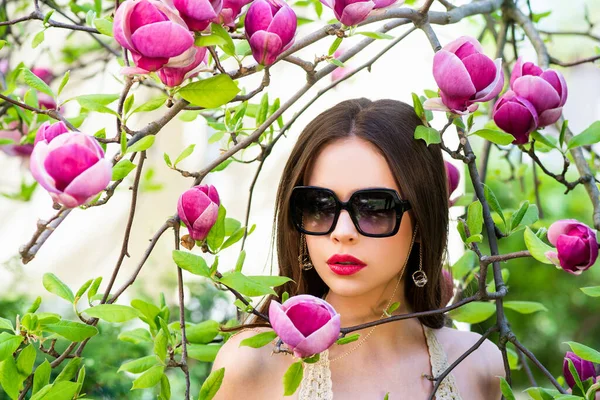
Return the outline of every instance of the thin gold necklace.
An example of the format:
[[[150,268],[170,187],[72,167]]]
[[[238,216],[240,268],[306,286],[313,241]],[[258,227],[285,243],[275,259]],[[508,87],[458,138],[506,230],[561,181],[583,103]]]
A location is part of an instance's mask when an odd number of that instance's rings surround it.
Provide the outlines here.
[[[397,282],[393,292],[387,305],[379,320],[383,319],[385,316],[387,311],[390,307],[399,284],[402,279],[414,242],[417,230],[415,228],[412,238],[408,253],[404,265],[402,269],[401,274]],[[354,351],[360,347],[368,338],[377,327],[379,325],[375,325],[367,334],[364,338],[361,339],[355,347],[339,356],[329,360],[330,363],[346,356]]]

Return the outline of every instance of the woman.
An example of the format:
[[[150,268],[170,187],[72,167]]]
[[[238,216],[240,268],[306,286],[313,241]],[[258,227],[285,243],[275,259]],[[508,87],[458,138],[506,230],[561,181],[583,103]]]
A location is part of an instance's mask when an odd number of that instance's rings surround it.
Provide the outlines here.
[[[341,315],[341,327],[347,327],[379,319],[391,303],[401,302],[394,315],[441,308],[443,259],[447,241],[448,219],[447,179],[440,147],[413,138],[416,126],[422,123],[411,106],[398,101],[388,100],[372,101],[362,98],[342,102],[320,114],[302,132],[284,169],[276,199],[277,245],[280,274],[294,280],[277,289],[278,296],[287,291],[290,295],[307,294],[323,298]],[[323,353],[318,364],[306,364],[302,385],[291,399],[383,399],[387,392],[390,399],[427,399],[435,383],[427,377],[437,376],[477,341],[481,335],[447,328],[442,314],[387,323],[359,331],[361,336],[358,341],[343,345],[335,344]],[[231,337],[218,353],[212,370],[225,367],[224,381],[215,399],[283,399],[282,376],[296,359],[286,354],[272,354],[273,345],[256,349],[239,346],[240,341],[268,328],[245,330]],[[501,398],[498,376],[504,376],[502,356],[496,345],[487,340],[455,368],[437,389],[436,400]],[[281,301],[273,297],[266,300],[259,308],[266,315],[270,300]],[[258,324],[266,322],[255,318],[253,322]],[[349,207],[339,206],[348,201]]]

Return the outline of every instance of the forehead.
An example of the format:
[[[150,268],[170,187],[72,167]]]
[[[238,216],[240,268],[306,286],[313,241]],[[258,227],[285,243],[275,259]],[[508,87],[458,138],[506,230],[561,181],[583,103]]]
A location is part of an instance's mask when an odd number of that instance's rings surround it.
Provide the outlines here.
[[[366,188],[381,187],[393,189],[400,191],[387,161],[374,145],[362,139],[355,137],[338,140],[327,145],[321,149],[313,163],[305,184],[307,185],[325,187],[333,190],[342,201],[346,201],[355,190]]]

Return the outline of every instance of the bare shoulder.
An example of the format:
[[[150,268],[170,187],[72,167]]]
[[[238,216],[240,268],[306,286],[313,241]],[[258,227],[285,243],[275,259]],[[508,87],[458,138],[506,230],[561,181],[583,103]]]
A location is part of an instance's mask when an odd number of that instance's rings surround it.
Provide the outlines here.
[[[267,358],[271,351],[269,346],[262,347],[257,349],[246,346],[240,346],[241,341],[260,333],[253,330],[245,330],[229,339],[220,349],[213,364],[211,372],[224,367],[224,376],[222,384],[214,400],[227,400],[244,396],[245,399],[252,399],[247,394],[252,393],[258,396],[265,388],[263,387],[269,375],[269,363]],[[261,332],[266,331],[269,329],[263,328],[256,328]]]
[[[456,368],[468,373],[473,379],[474,384],[476,381],[482,393],[486,394],[486,398],[500,398],[501,394],[500,390],[499,377],[505,377],[504,365],[501,351],[495,343],[486,338],[483,342],[480,343],[479,347],[466,357]],[[447,327],[445,327],[435,332],[447,354],[449,363],[453,362],[479,342],[481,341],[482,335],[476,332],[462,331]]]

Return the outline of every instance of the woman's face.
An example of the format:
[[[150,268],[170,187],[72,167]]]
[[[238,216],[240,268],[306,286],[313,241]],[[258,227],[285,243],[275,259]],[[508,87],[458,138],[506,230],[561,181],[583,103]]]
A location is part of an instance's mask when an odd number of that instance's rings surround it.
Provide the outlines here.
[[[342,210],[334,230],[330,234],[321,236],[306,235],[307,246],[311,260],[317,272],[333,293],[350,297],[369,293],[373,290],[387,285],[401,270],[409,253],[409,248],[413,232],[413,219],[410,211],[403,214],[400,228],[396,235],[390,237],[376,238],[363,236],[356,229],[347,210]],[[395,189],[403,197],[396,183],[386,160],[371,143],[357,137],[336,141],[324,147],[315,160],[305,185],[324,187],[333,190],[340,201],[348,201],[352,193],[358,189],[378,187]],[[367,265],[352,275],[341,275],[334,272],[326,261],[335,254],[354,256]]]

